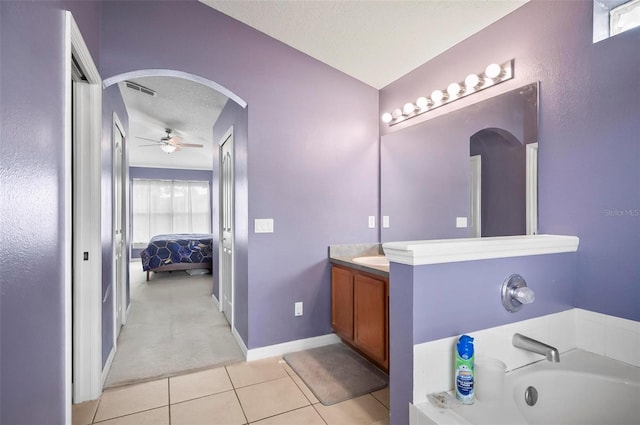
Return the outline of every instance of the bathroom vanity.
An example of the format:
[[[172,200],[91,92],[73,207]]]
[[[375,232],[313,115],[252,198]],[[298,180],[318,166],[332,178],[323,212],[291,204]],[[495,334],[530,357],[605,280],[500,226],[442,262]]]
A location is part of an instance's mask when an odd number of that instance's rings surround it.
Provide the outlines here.
[[[388,266],[382,265],[366,264],[354,261],[363,255],[350,255],[346,254],[342,256],[330,256],[331,268],[331,303],[332,311],[331,315],[332,327],[336,334],[347,344],[362,354],[382,369],[389,371],[389,279]],[[376,251],[363,254],[374,260],[385,258]]]

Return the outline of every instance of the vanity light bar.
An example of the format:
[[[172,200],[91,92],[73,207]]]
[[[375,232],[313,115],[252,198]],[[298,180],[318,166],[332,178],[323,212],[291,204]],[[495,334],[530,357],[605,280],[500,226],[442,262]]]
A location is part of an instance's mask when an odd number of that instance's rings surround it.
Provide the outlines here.
[[[514,59],[501,64],[491,64],[487,66],[483,73],[477,74],[470,74],[462,81],[449,84],[446,90],[434,90],[429,97],[419,97],[414,103],[408,102],[401,108],[397,108],[390,112],[386,112],[381,116],[381,120],[391,126],[399,123],[470,95],[513,78],[514,64]]]

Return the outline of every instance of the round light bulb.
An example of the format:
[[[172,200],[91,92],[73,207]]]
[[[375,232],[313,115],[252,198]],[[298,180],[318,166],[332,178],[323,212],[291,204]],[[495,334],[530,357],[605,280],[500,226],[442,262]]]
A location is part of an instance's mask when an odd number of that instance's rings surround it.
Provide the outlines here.
[[[387,112],[381,116],[381,120],[385,123],[390,123],[393,118],[392,114]]]
[[[168,144],[165,144],[161,146],[161,149],[165,152],[169,154],[174,152],[176,150],[176,146]]]
[[[452,83],[448,86],[447,91],[447,92],[450,96],[454,97],[459,95],[462,91],[462,87],[457,83]]]
[[[502,73],[502,69],[499,65],[494,63],[487,66],[485,70],[485,75],[489,78],[493,79],[497,77]]]
[[[392,116],[394,119],[398,119],[402,117],[402,110],[398,108],[397,108],[392,111]]]
[[[420,109],[426,109],[429,105],[429,100],[425,97],[421,97],[417,99],[416,104]]]
[[[435,90],[431,93],[431,97],[433,101],[437,103],[442,102],[445,98],[445,93],[444,93],[440,90]]]
[[[415,110],[415,105],[412,103],[406,103],[403,108],[403,111],[405,115],[409,115],[413,113]]]
[[[465,85],[468,89],[472,89],[475,88],[480,85],[480,79],[477,74],[469,74],[465,79]]]

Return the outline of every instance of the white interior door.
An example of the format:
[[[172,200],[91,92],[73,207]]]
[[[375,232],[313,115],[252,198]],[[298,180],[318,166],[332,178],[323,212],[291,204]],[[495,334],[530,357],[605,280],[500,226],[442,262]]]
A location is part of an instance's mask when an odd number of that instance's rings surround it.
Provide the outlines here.
[[[225,135],[221,141],[220,146],[220,204],[220,236],[219,275],[221,303],[221,309],[229,323],[233,326],[233,269],[234,247],[234,189],[233,144],[233,133],[231,128]]]
[[[124,315],[126,308],[126,274],[125,267],[126,263],[125,252],[125,238],[124,227],[125,219],[124,214],[125,210],[124,205],[125,184],[124,177],[124,147],[125,135],[117,116],[114,115],[113,136],[113,146],[114,150],[113,161],[113,230],[114,252],[114,282],[115,330],[115,339],[119,335],[120,329],[125,321]]]
[[[471,216],[470,233],[470,237],[481,237],[481,159],[480,155],[470,156],[470,212]]]

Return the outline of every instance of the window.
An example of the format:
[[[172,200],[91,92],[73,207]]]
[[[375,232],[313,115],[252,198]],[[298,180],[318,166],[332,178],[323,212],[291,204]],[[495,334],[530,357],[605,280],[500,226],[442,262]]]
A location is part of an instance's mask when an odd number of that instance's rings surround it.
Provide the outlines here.
[[[209,182],[204,181],[179,181],[134,179],[132,204],[133,216],[133,243],[145,245],[154,236],[159,234],[180,233],[211,233],[211,203]]]
[[[593,42],[595,43],[636,27],[640,26],[640,0],[593,0]]]
[[[610,37],[636,27],[640,26],[640,0],[631,0],[615,8],[610,10]]]

